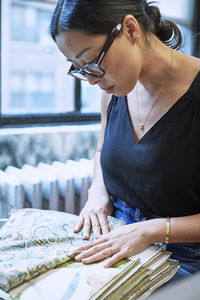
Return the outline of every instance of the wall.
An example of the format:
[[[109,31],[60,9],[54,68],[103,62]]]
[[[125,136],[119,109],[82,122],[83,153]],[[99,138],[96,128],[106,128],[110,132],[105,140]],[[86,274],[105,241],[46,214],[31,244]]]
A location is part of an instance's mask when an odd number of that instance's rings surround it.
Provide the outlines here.
[[[99,136],[100,124],[94,125],[76,125],[40,127],[7,129],[0,129],[0,169],[4,170],[9,164],[21,168],[26,163],[36,166],[38,162],[50,163],[56,160],[64,162],[68,159],[78,160],[81,158],[86,158],[91,159],[94,155]]]

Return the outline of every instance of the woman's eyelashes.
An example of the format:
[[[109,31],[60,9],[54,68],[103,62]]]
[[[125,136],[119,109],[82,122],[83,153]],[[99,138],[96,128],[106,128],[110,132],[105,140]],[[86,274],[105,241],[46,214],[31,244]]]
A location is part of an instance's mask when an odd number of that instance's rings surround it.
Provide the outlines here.
[[[72,65],[73,63],[74,68],[77,68],[81,66],[77,63],[73,62]]]
[[[93,55],[89,55],[86,57],[85,58],[85,59],[80,60],[79,62],[80,64],[78,65],[82,67],[90,63],[95,61],[97,58],[98,54],[94,55],[94,52]]]
[[[74,62],[72,63],[75,68],[80,68],[86,65],[88,62],[84,61],[80,61],[82,62],[77,63],[79,62]]]
[[[90,54],[90,57],[84,58],[86,59],[81,59],[81,60],[74,62],[76,61],[72,61],[73,66],[76,68],[83,67],[88,64],[95,61],[97,57],[97,54],[96,56],[94,55],[91,56]]]

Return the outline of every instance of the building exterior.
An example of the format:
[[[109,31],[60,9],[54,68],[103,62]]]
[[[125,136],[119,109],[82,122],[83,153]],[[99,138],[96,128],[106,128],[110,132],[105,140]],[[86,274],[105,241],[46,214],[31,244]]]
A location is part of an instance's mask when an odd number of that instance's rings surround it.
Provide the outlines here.
[[[52,12],[55,4],[40,2],[8,0],[2,2],[2,113],[7,114],[24,114],[29,113],[36,114],[45,112],[50,113],[68,112],[74,110],[73,96],[74,88],[74,80],[67,75],[67,63],[64,57],[58,50],[55,43],[52,40],[49,33],[49,28]]]

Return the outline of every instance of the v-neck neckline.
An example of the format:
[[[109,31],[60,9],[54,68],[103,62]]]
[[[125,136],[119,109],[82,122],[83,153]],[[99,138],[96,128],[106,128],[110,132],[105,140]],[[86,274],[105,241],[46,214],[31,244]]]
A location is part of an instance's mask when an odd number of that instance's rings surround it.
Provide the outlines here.
[[[168,117],[169,114],[176,108],[186,95],[190,92],[194,85],[198,77],[200,77],[200,71],[199,71],[194,78],[189,87],[186,91],[171,107],[155,122],[149,129],[140,139],[136,140],[134,133],[134,129],[130,115],[130,113],[128,107],[128,99],[126,94],[125,99],[125,101],[126,109],[129,121],[129,125],[132,133],[132,137],[135,144],[141,144],[151,133],[158,125],[157,124],[161,123],[164,119]]]

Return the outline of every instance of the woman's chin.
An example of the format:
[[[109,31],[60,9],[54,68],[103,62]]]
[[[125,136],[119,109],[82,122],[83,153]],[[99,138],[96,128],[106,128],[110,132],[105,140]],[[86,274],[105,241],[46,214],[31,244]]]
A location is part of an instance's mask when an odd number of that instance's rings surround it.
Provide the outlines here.
[[[127,87],[129,86],[120,89],[119,87],[119,89],[115,86],[114,90],[113,88],[113,92],[112,94],[118,97],[123,97],[127,95],[131,92],[134,87],[131,86]]]
[[[127,93],[120,91],[114,91],[113,94],[114,95],[118,97],[123,97],[127,95]]]

